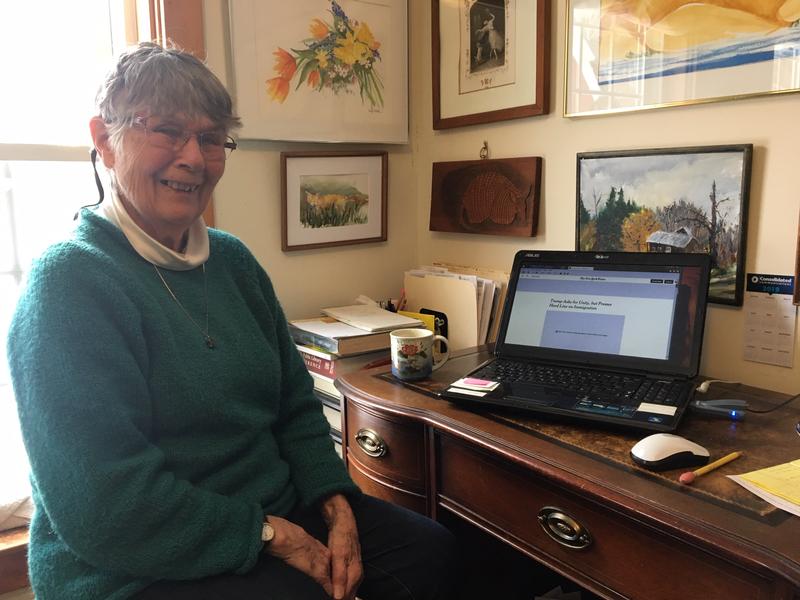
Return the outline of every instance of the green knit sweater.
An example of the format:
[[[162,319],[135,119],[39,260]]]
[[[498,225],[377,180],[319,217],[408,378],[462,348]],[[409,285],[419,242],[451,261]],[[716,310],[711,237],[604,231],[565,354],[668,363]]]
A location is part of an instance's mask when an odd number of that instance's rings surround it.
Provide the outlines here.
[[[31,465],[35,513],[31,527],[29,565],[32,584],[38,600],[125,599],[157,579],[187,580],[223,573],[245,573],[254,566],[261,548],[260,533],[264,514],[285,515],[296,504],[310,505],[331,493],[359,494],[334,449],[311,379],[288,333],[286,322],[268,277],[240,240],[210,229],[210,256],[206,264],[209,330],[217,345],[209,350],[200,331],[173,300],[150,263],[137,254],[117,227],[91,211],[84,211],[72,240],[51,247],[35,265],[14,317],[8,341],[8,354],[24,439]],[[202,327],[206,317],[203,270],[187,271],[160,270],[181,303]]]

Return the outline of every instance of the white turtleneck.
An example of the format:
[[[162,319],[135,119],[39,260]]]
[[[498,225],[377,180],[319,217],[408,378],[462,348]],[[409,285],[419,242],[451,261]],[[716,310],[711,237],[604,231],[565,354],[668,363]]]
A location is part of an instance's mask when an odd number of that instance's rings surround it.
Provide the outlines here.
[[[113,188],[109,199],[98,207],[97,212],[120,228],[135,250],[146,260],[159,267],[180,271],[191,270],[205,263],[209,255],[209,242],[207,228],[201,215],[191,226],[188,231],[186,247],[183,253],[177,252],[165,246],[141,229],[132,219]]]

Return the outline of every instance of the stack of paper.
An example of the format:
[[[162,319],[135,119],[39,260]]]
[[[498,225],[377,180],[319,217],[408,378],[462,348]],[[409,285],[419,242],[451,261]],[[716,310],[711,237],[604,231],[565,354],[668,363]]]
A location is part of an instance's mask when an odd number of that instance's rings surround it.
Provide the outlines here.
[[[447,322],[447,336],[452,350],[476,346],[494,340],[508,278],[506,273],[491,271],[494,276],[485,276],[481,268],[447,265],[441,263],[431,266],[424,266],[405,272],[404,289],[407,302],[407,310],[415,312],[426,310],[444,314]]]
[[[451,272],[477,276],[485,280],[491,280],[494,286],[491,295],[484,293],[484,299],[491,298],[492,303],[491,312],[487,324],[487,332],[481,343],[492,342],[496,340],[506,295],[509,278],[509,272],[485,267],[448,264],[443,262],[434,262],[434,267],[445,268]]]
[[[376,305],[362,304],[356,304],[347,306],[323,308],[322,312],[326,315],[353,326],[371,332],[389,331],[409,327],[418,327],[423,325],[422,321],[382,309]]]
[[[728,476],[734,481],[771,504],[794,515],[800,516],[800,459],[791,462],[739,475]]]

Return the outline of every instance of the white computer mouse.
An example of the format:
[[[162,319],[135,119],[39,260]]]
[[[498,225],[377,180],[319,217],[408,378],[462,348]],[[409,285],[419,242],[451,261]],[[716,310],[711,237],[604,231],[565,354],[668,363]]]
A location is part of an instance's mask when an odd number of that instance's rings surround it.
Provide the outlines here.
[[[641,440],[631,448],[630,455],[634,462],[648,469],[656,471],[703,465],[708,463],[710,455],[707,449],[700,445],[685,438],[676,435],[664,433],[657,433],[649,436]]]

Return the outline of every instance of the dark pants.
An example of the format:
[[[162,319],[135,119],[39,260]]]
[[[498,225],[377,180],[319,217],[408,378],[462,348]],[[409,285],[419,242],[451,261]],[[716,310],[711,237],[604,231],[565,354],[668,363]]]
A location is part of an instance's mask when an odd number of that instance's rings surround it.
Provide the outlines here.
[[[456,541],[450,532],[439,524],[418,514],[375,498],[366,495],[351,503],[358,526],[364,572],[364,578],[357,595],[364,600],[448,600],[455,597],[453,591],[457,559]],[[250,600],[324,600],[329,597],[314,580],[278,559],[263,552],[255,567],[245,575],[224,574],[193,581],[164,581],[151,585],[133,598],[137,600]],[[327,545],[327,529],[318,510],[296,510],[286,518],[303,528],[322,543]]]

